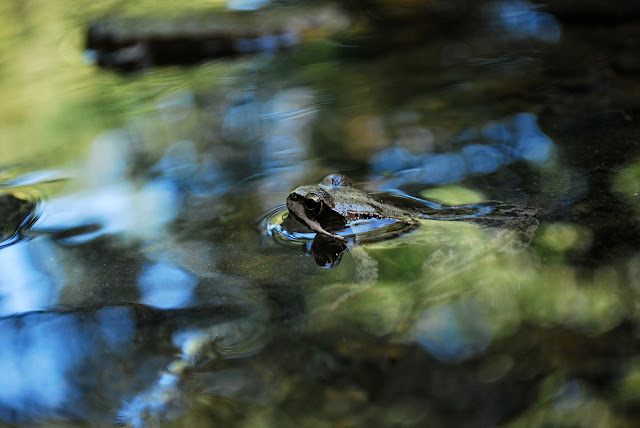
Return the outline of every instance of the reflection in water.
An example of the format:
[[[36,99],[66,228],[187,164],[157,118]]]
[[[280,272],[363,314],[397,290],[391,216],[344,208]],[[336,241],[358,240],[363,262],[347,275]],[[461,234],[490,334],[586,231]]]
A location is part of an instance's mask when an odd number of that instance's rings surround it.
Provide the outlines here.
[[[193,142],[188,140],[183,140],[175,143],[166,150],[161,160],[150,169],[151,174],[159,177],[164,181],[168,181],[176,185],[179,190],[188,194],[200,197],[212,197],[225,191],[230,187],[223,172],[222,167],[215,157],[210,155],[200,156]]]
[[[485,174],[493,172],[506,165],[522,160],[537,165],[541,165],[550,160],[553,149],[553,142],[538,126],[536,116],[530,113],[520,113],[499,122],[490,123],[479,129],[468,130],[454,139],[454,144],[463,146],[458,153],[427,154],[411,154],[405,149],[397,147],[386,149],[374,155],[370,160],[371,168],[376,174],[371,177],[376,180],[387,174],[394,174],[386,183],[391,189],[410,183],[441,184],[457,182],[472,174]]]
[[[221,126],[221,135],[228,141],[243,141],[247,143],[256,141],[261,135],[261,127],[262,123],[259,119],[262,113],[264,106],[262,100],[258,99],[254,93],[249,92],[244,94],[234,94],[227,109],[224,114]]]
[[[112,306],[114,307],[105,307],[97,311],[95,319],[98,332],[111,352],[122,352],[127,344],[133,339],[136,332],[136,323],[133,312],[129,307]]]
[[[139,305],[130,305],[81,310],[74,312],[33,312],[0,320],[0,363],[4,369],[0,373],[0,418],[8,422],[22,423],[55,416],[72,420],[83,419],[106,421],[115,420],[116,414],[112,409],[118,406],[123,397],[132,397],[149,385],[156,389],[156,394],[146,397],[146,407],[125,411],[127,423],[148,418],[150,408],[166,418],[166,405],[171,403],[170,397],[160,395],[157,391],[173,391],[173,398],[183,397],[184,377],[196,368],[216,359],[223,359],[233,354],[233,348],[219,343],[253,342],[253,353],[262,345],[262,330],[252,323],[260,316],[242,317],[243,310],[229,306],[214,306],[186,311],[158,311]],[[185,336],[179,330],[188,326],[208,327],[199,334],[199,344],[190,348],[175,365],[174,353],[185,346],[172,344],[171,337]],[[156,349],[153,358],[141,360],[140,355],[151,349]],[[207,351],[218,347],[222,350],[214,355]],[[90,391],[100,391],[99,397],[91,397]],[[129,402],[131,406],[141,399],[136,398]],[[168,366],[173,372],[161,372]]]
[[[241,384],[246,369],[239,372],[240,376],[234,380],[231,388],[220,388],[216,369],[224,367],[228,359],[239,360],[250,356],[260,351],[266,340],[264,327],[254,322],[245,323],[239,322],[222,322],[200,329],[188,327],[175,333],[172,340],[173,344],[180,350],[179,357],[167,364],[167,369],[159,374],[156,380],[147,388],[129,400],[125,400],[117,412],[117,421],[136,427],[144,427],[166,421],[170,421],[180,416],[198,395],[203,391],[215,390],[217,396],[233,398],[242,397]],[[213,380],[199,377],[197,385],[192,385],[199,374],[214,372]]]
[[[268,96],[244,90],[224,98],[223,107],[210,114],[213,123],[208,137],[222,143],[209,151],[194,134],[178,132],[198,108],[191,93],[182,92],[164,97],[157,108],[168,127],[169,141],[160,153],[152,153],[131,131],[111,131],[95,139],[77,188],[42,203],[43,214],[33,229],[41,236],[0,253],[3,266],[0,283],[3,297],[0,314],[46,309],[62,304],[77,308],[79,304],[97,303],[102,307],[93,313],[31,314],[0,321],[0,331],[9,343],[1,363],[28,372],[40,354],[50,383],[37,396],[32,393],[36,381],[27,375],[23,380],[6,373],[2,383],[16,387],[5,391],[2,404],[7,421],[31,420],[52,415],[89,420],[113,420],[115,408],[119,422],[142,426],[175,418],[212,390],[220,397],[247,400],[272,387],[259,376],[251,384],[246,366],[227,371],[227,366],[257,354],[270,339],[271,322],[279,322],[281,313],[269,314],[273,302],[264,302],[247,268],[258,275],[278,305],[304,308],[306,275],[299,267],[286,265],[289,255],[244,252],[255,243],[254,234],[235,235],[251,222],[242,217],[236,224],[234,197],[247,191],[236,184],[253,175],[265,175],[249,193],[251,201],[242,200],[242,214],[253,218],[266,207],[282,202],[280,189],[289,190],[307,176],[316,108],[314,91],[291,87]],[[539,131],[533,115],[524,115],[504,121],[508,135],[497,139],[488,129],[484,137],[496,146],[468,143],[457,154],[382,156],[402,179],[407,163],[421,170],[429,183],[457,181],[469,173],[490,173],[510,161],[500,143],[531,162],[544,162],[549,154],[530,141],[551,142]],[[355,253],[356,284],[371,287],[345,291],[330,303],[333,309],[352,304],[365,322],[378,322],[365,331],[393,335],[414,311],[411,295],[400,296],[390,287],[380,294],[377,265],[385,276],[387,267],[364,251]],[[459,361],[482,352],[491,341],[483,328],[468,329],[469,319],[457,314],[470,306],[453,304],[440,311],[427,309],[411,341],[443,361]],[[337,269],[347,246],[328,241],[286,224],[283,210],[272,211],[268,229],[283,240],[295,241],[323,267]],[[259,306],[253,313],[260,320],[243,325],[217,324],[209,311],[199,312],[199,305],[212,301],[257,302]],[[384,294],[375,307],[363,307],[359,297]],[[497,155],[472,154],[474,147],[495,148]],[[371,230],[365,223],[353,224],[354,236]],[[297,347],[275,345],[272,352],[286,354]],[[296,285],[290,296],[280,290],[287,281]],[[138,302],[157,309],[122,306],[123,302]],[[51,326],[61,328],[48,336],[37,329]],[[389,231],[394,236],[407,230],[405,224]],[[195,231],[179,228],[186,217]],[[446,242],[458,244],[463,241],[448,233]],[[46,261],[55,260],[61,271],[52,271]],[[96,400],[95,390],[104,391],[97,405]],[[63,355],[71,347],[79,349],[72,355]],[[178,319],[171,314],[186,307]],[[149,318],[141,317],[140,311],[154,314]],[[233,276],[240,265],[243,277]],[[453,254],[464,260],[464,250]],[[19,362],[18,350],[27,357]],[[257,262],[264,272],[254,271]],[[46,376],[36,371],[33,378]],[[413,137],[425,136],[414,130]]]
[[[316,264],[322,268],[328,269],[332,269],[338,266],[341,260],[343,254],[348,248],[346,244],[321,235],[317,234],[311,243],[307,243],[305,246],[305,250],[308,255],[312,255]]]
[[[138,239],[155,239],[163,233],[167,224],[174,219],[180,210],[183,196],[181,185],[185,178],[193,176],[194,188],[198,190],[206,185],[199,180],[216,181],[217,168],[200,167],[191,143],[181,141],[169,147],[165,155],[150,171],[156,178],[140,183],[133,182],[139,160],[149,154],[144,152],[137,137],[129,131],[115,130],[98,136],[92,145],[85,168],[79,172],[85,189],[78,189],[72,194],[46,200],[42,205],[43,213],[34,226],[35,231],[55,232],[62,237],[65,231],[75,230],[60,240],[67,245],[81,245],[106,235],[126,235]],[[217,185],[207,190],[218,191],[224,187],[224,180],[218,180]]]
[[[290,8],[273,13],[273,9],[263,9],[258,21],[251,15],[242,12],[261,6],[261,2],[236,1],[224,12],[220,10],[215,13],[201,13],[195,16],[175,12],[172,17],[113,16],[92,22],[87,31],[85,59],[102,67],[126,72],[143,70],[154,67],[173,65],[189,66],[201,64],[215,59],[252,54],[271,54],[296,47],[315,33],[323,34],[343,31],[349,22],[348,16],[334,5],[324,4],[314,10],[308,10],[313,6],[309,3],[306,8]]]
[[[87,229],[88,233],[75,235],[63,240],[66,245],[77,245],[88,242],[104,235],[128,233],[138,238],[153,238],[161,234],[168,221],[172,220],[177,213],[179,197],[177,190],[170,182],[164,181],[149,182],[140,190],[129,184],[114,185],[95,189],[88,192],[71,195],[49,200],[43,203],[43,215],[34,226],[34,231],[59,232],[88,225],[100,225],[95,229]]]
[[[19,175],[11,168],[0,169],[0,248],[17,243],[29,237],[28,231],[38,219],[41,213],[41,204],[44,194],[39,186],[64,181],[67,177],[59,171],[38,171]]]
[[[73,418],[83,417],[83,407],[70,404],[82,397],[81,387],[74,382],[72,375],[88,355],[91,349],[90,339],[80,320],[74,315],[48,315],[43,314],[0,320],[0,365],[4,368],[0,372],[0,414],[5,421],[14,422],[22,422],[39,417],[45,417],[53,413]]]
[[[188,400],[190,397],[181,391],[182,384],[180,375],[172,372],[164,372],[156,382],[151,386],[149,390],[137,395],[130,401],[126,401],[120,409],[118,409],[116,418],[117,422],[136,428],[141,428],[149,426],[157,426],[164,422],[170,421],[178,417],[188,405]]]
[[[0,252],[0,315],[23,314],[0,321],[1,365],[14,369],[0,375],[0,418],[12,422],[27,422],[56,415],[62,418],[102,421],[114,420],[117,408],[120,421],[142,426],[154,420],[166,420],[181,413],[206,387],[194,384],[192,377],[200,371],[213,370],[219,362],[229,358],[238,361],[259,351],[265,342],[268,324],[252,325],[253,320],[266,316],[269,309],[252,282],[219,268],[220,260],[230,256],[202,237],[202,231],[216,230],[223,214],[229,217],[225,202],[219,199],[238,182],[259,172],[275,172],[259,183],[267,189],[274,185],[288,187],[287,180],[295,180],[304,172],[294,166],[307,156],[310,135],[309,122],[314,116],[313,93],[300,89],[287,90],[266,98],[230,96],[211,132],[225,144],[204,151],[200,141],[180,132],[196,111],[193,94],[182,91],[162,98],[156,110],[170,126],[171,141],[159,155],[144,145],[145,132],[128,130],[112,130],[94,139],[84,168],[75,174],[81,178],[39,204],[41,215],[30,231],[34,239],[7,247]],[[197,309],[214,301],[258,305],[244,324],[217,322],[216,308]],[[170,227],[186,217],[195,222],[212,221],[195,234],[188,230],[183,243]],[[76,308],[86,305],[98,304],[101,308],[78,313],[23,313],[63,306]],[[224,396],[242,395],[240,388],[228,392],[209,380],[206,386]],[[33,181],[39,176],[31,173],[20,185],[22,191],[28,178]],[[117,306],[133,301],[147,306]],[[12,205],[10,215],[23,212]],[[235,316],[232,311],[220,313],[222,317]],[[100,401],[90,391],[100,391]],[[173,316],[181,307],[189,310]],[[24,222],[22,218],[14,226],[14,230]],[[48,181],[52,174],[40,174]],[[182,354],[175,360],[176,349]]]
[[[47,308],[57,303],[59,291],[64,275],[59,267],[47,262],[54,256],[54,252],[46,242],[37,239],[3,248],[0,252],[0,316]]]
[[[18,314],[0,322],[0,417],[6,423],[94,424],[244,426],[382,426],[454,426],[633,425],[640,395],[637,305],[640,264],[636,243],[625,235],[637,228],[638,161],[618,169],[609,158],[634,159],[637,147],[627,148],[607,124],[596,149],[584,143],[590,131],[563,128],[581,94],[557,97],[556,81],[574,88],[548,61],[545,54],[560,34],[556,20],[528,1],[492,1],[486,18],[471,6],[453,21],[461,23],[429,39],[417,37],[395,8],[430,8],[443,2],[367,1],[382,6],[397,25],[371,20],[355,27],[356,39],[339,44],[325,39],[307,49],[197,69],[156,69],[129,79],[73,63],[77,83],[68,87],[69,74],[31,85],[27,78],[8,79],[47,97],[34,99],[33,111],[59,112],[29,116],[25,135],[69,141],[71,156],[50,161],[78,166],[77,126],[85,126],[80,140],[89,142],[100,129],[123,126],[94,139],[77,179],[48,193],[36,229],[23,231],[31,238],[0,250],[0,315]],[[443,201],[464,204],[477,223],[426,220],[408,234],[404,224],[393,232],[404,236],[355,247],[325,239],[287,222],[285,208],[273,210],[264,228],[283,246],[258,236],[254,220],[267,209],[282,203],[290,189],[342,169],[374,186],[410,190],[472,178],[474,187],[504,200],[515,194],[538,208],[549,197],[559,206],[530,244],[538,218],[532,217],[525,234],[495,225],[496,205],[471,205],[482,196],[451,202],[452,186],[438,189]],[[28,47],[5,64],[9,70],[26,59],[57,51],[48,44],[38,45],[36,37],[59,40],[52,26],[29,26],[29,44],[7,37],[9,45]],[[52,178],[47,172],[23,177],[20,189],[9,189],[20,209],[27,187]],[[36,1],[24,16],[70,15],[61,5]],[[609,255],[597,268],[581,257],[596,245]],[[273,39],[239,40],[237,49],[271,49]],[[585,101],[589,108],[607,107],[617,91]],[[566,171],[585,171],[578,192]],[[613,106],[623,123],[633,124],[634,113]],[[612,232],[611,246],[602,246],[600,224]],[[70,103],[61,94],[72,94],[97,113]],[[367,233],[370,223],[353,223],[352,235]],[[30,127],[44,120],[55,124],[33,135]],[[636,142],[637,127],[627,127],[623,140]],[[11,116],[25,114],[13,106],[14,96],[5,96]],[[613,186],[620,194],[591,192],[597,186]],[[437,28],[429,16],[420,16],[420,28]],[[475,74],[483,61],[494,66],[483,77]],[[462,129],[470,123],[480,124],[451,138],[448,129]],[[616,87],[617,73],[608,74],[605,88]],[[467,34],[464,12],[472,14],[472,35]],[[22,212],[7,230],[12,234],[23,221]],[[487,124],[481,117],[498,115],[512,115]],[[365,25],[376,30],[375,40],[361,31]],[[515,66],[527,82],[509,77]],[[602,155],[606,146],[616,147],[615,156]],[[10,31],[21,19],[4,19]],[[592,84],[577,83],[586,94]],[[477,36],[489,26],[496,33]],[[565,136],[580,141],[571,148]],[[332,270],[315,269],[314,262]]]
[[[194,301],[193,292],[197,282],[197,279],[180,268],[163,263],[157,263],[143,269],[143,272],[138,279],[138,283],[142,293],[141,302],[150,306],[167,309],[185,307]]]
[[[0,194],[0,248],[10,245],[20,241],[26,237],[25,234],[28,230],[38,218],[39,204],[39,197],[18,198],[12,194]]]
[[[497,34],[501,37],[514,40],[529,39],[537,39],[542,41],[551,43],[558,42],[561,36],[561,27],[553,15],[537,10],[541,7],[533,4],[525,0],[501,0],[489,3],[488,8],[494,15],[492,25]]]
[[[226,3],[228,8],[234,10],[253,10],[258,9],[268,3],[271,0],[230,0]]]
[[[436,358],[445,362],[459,362],[479,354],[483,352],[491,342],[492,336],[488,326],[489,321],[483,312],[484,308],[472,299],[462,299],[448,305],[438,306],[428,309],[421,314],[412,329],[412,338]]]

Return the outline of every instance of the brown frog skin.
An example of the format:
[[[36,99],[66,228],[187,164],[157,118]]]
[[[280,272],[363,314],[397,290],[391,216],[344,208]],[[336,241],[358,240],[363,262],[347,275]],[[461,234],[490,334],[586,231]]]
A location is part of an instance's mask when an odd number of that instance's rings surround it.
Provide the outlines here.
[[[302,186],[297,188],[288,196],[286,204],[291,218],[319,234],[340,241],[346,241],[346,238],[333,232],[343,230],[355,221],[376,219],[398,221],[406,224],[417,225],[420,219],[445,220],[464,220],[471,221],[485,227],[499,227],[508,228],[512,226],[525,224],[536,227],[538,223],[539,210],[493,201],[489,201],[467,206],[443,206],[431,201],[425,201],[425,206],[398,206],[378,199],[361,190],[353,187],[349,178],[341,174],[330,174],[317,185]]]

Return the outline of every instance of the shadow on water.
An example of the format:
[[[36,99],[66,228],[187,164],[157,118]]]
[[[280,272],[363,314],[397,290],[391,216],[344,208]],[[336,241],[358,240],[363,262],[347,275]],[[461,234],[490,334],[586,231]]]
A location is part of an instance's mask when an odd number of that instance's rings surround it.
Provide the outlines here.
[[[636,53],[640,13],[634,2],[620,2],[619,10],[589,2],[521,1],[435,2],[375,0],[320,6],[303,2],[227,2],[236,12],[207,8],[198,2],[178,6],[161,3],[113,6],[104,4],[1,6],[8,60],[2,64],[3,164],[16,166],[0,172],[0,420],[15,425],[258,426],[635,426],[640,398],[638,348],[640,160]],[[330,213],[343,228],[324,235],[287,216],[287,195],[337,172],[348,174],[359,189],[395,207],[373,221],[362,217],[368,198],[351,204],[361,217]],[[328,205],[306,207],[318,216]],[[118,74],[99,65],[137,73]]]

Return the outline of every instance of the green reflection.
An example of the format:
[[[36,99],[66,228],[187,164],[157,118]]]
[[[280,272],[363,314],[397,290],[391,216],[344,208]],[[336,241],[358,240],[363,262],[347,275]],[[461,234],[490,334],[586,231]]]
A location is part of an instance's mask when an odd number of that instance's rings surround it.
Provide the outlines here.
[[[637,218],[640,218],[640,160],[635,160],[634,162],[619,170],[615,176],[614,176],[612,185],[613,191],[623,194],[630,206],[635,208]]]
[[[462,205],[475,203],[487,199],[481,193],[458,185],[449,185],[427,190],[420,193],[423,198],[437,200],[446,205]]]
[[[147,14],[152,9],[155,16],[183,14],[213,10],[224,5],[223,1],[206,2],[198,1],[181,2],[179,6],[171,2],[142,1],[124,4],[116,1],[79,1],[71,8],[63,2],[27,2],[10,1],[0,4],[0,125],[3,130],[0,140],[0,155],[3,164],[29,164],[32,169],[66,164],[80,157],[94,138],[105,130],[126,125],[130,116],[151,105],[151,101],[167,93],[181,88],[204,89],[217,84],[214,76],[223,74],[229,67],[224,64],[213,64],[206,67],[187,69],[166,69],[128,78],[100,70],[83,61],[85,34],[89,22],[97,17],[116,12],[123,15]]]
[[[186,259],[202,258],[215,274],[227,270],[268,290],[275,302],[284,290],[293,296],[279,305],[304,307],[299,334],[334,344],[346,339],[366,357],[377,355],[365,341],[371,336],[384,341],[381,354],[396,362],[402,359],[406,348],[391,345],[421,346],[443,359],[467,347],[469,359],[489,348],[476,376],[485,385],[504,381],[521,361],[521,354],[490,353],[500,340],[516,342],[530,328],[550,334],[560,328],[586,335],[586,342],[605,335],[628,319],[637,322],[638,256],[618,266],[600,266],[583,275],[570,258],[590,250],[595,239],[592,230],[565,222],[543,225],[530,248],[524,248],[516,230],[483,230],[469,223],[426,221],[419,230],[401,238],[353,249],[334,272],[321,272],[296,249],[264,250],[257,242],[254,220],[263,208],[253,195],[211,221],[192,224],[196,238],[217,228],[210,253],[197,248]],[[0,4],[0,95],[4,101],[0,105],[0,155],[5,163],[29,163],[33,168],[66,165],[83,156],[89,144],[105,130],[126,126],[141,135],[145,144],[161,147],[184,138],[202,142],[203,117],[210,117],[196,105],[178,124],[162,121],[157,103],[182,91],[198,93],[223,84],[217,77],[251,64],[251,60],[220,62],[192,69],[167,68],[125,78],[83,63],[81,53],[86,22],[115,6],[120,13],[145,14],[150,8],[160,16],[178,13],[174,2],[143,1],[123,6],[121,2],[76,2],[73,11],[58,3],[12,1]],[[315,385],[299,386],[311,357],[305,353],[290,370],[255,409],[249,404],[194,394],[186,397],[200,413],[202,427],[211,425],[215,410],[223,422],[247,416],[245,426],[282,426],[283,419],[300,426],[277,408],[282,403],[311,409],[305,422],[322,413],[328,420],[341,412],[349,415],[339,420],[348,426],[361,426],[366,419],[417,426],[430,419],[424,401],[373,404],[360,415],[353,411],[369,405],[367,392],[350,378],[341,386],[313,391]],[[391,144],[394,138],[382,113],[388,108],[371,84],[371,72],[380,68],[364,62],[345,72],[344,62],[328,60],[302,66],[304,78],[327,91],[328,82],[344,98],[342,106],[326,113],[320,131],[334,150],[322,154],[322,159],[339,158],[347,151],[350,160],[367,161],[370,153]],[[544,355],[547,372],[562,372],[547,377],[534,404],[508,427],[574,424],[578,426],[613,426],[620,421],[612,415],[611,404],[580,383],[576,391],[562,371],[597,361],[577,346],[568,346],[579,356]],[[455,97],[444,98],[426,91],[416,106],[436,124],[453,129],[462,126],[451,112],[461,110]],[[640,161],[619,170],[611,184],[635,208],[640,187]],[[484,199],[483,194],[455,184],[425,191],[421,195],[450,204],[465,204]],[[617,400],[624,405],[635,405],[640,395],[640,375],[634,362],[618,385]],[[541,180],[546,191],[570,188],[569,174],[546,170]],[[181,3],[184,12],[218,7],[222,1]],[[275,359],[305,351],[307,342],[299,348],[274,347]],[[334,54],[329,44],[301,52],[302,56]],[[534,337],[526,351],[533,353],[543,340]],[[272,369],[261,355],[252,364]],[[437,65],[441,45],[427,59]],[[84,295],[91,282],[77,286],[77,292]],[[201,203],[203,212],[212,212],[208,200]],[[386,66],[395,73],[398,68],[395,59]],[[503,85],[491,72],[491,84]],[[488,107],[481,113],[496,118]],[[262,380],[272,387],[270,376]],[[192,425],[188,415],[183,425]]]
[[[601,397],[586,384],[575,381],[563,383],[563,379],[556,377],[552,377],[545,382],[540,393],[540,399],[535,405],[513,421],[500,426],[508,428],[572,426],[581,427],[594,427],[603,428],[628,426],[623,418],[616,415],[609,402]]]
[[[545,253],[533,249],[517,252],[505,241],[509,235],[492,236],[474,225],[454,222],[429,222],[420,231],[405,238],[365,247],[362,251],[370,258],[363,267],[376,266],[378,277],[374,280],[364,280],[326,285],[314,292],[309,305],[315,310],[310,323],[310,329],[344,328],[355,323],[366,331],[382,335],[400,331],[409,318],[428,308],[472,296],[488,315],[488,328],[497,338],[513,333],[524,321],[547,327],[562,325],[592,332],[604,332],[616,326],[627,314],[623,280],[614,269],[605,267],[595,272],[590,279],[580,278],[575,270],[563,264],[548,265],[542,271],[539,266]],[[536,248],[541,247],[555,253],[586,245],[589,241],[589,233],[558,224],[546,228],[536,242]],[[353,257],[343,268],[358,272],[360,260]]]
[[[538,247],[547,251],[557,253],[563,253],[572,250],[584,250],[588,249],[592,241],[592,237],[589,230],[575,226],[566,224],[556,223],[544,228],[540,231],[536,241]]]

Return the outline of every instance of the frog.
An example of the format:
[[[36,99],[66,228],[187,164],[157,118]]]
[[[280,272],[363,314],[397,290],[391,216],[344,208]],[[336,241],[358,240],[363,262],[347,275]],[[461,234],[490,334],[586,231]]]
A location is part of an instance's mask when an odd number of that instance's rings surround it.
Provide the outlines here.
[[[345,174],[334,173],[327,176],[318,184],[298,187],[288,195],[286,202],[289,215],[294,221],[316,233],[320,237],[345,244],[348,240],[344,231],[350,229],[361,229],[365,224],[367,230],[394,225],[406,226],[404,230],[411,230],[426,220],[438,220],[471,221],[483,228],[527,229],[529,236],[537,227],[541,211],[537,209],[499,201],[485,201],[469,205],[443,205],[435,201],[416,198],[405,195],[392,201],[379,198],[355,187]]]

